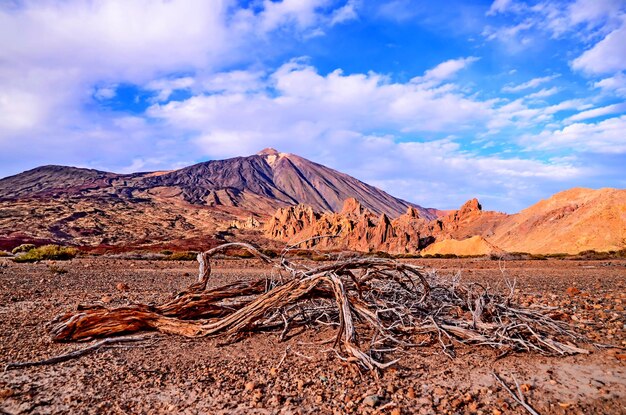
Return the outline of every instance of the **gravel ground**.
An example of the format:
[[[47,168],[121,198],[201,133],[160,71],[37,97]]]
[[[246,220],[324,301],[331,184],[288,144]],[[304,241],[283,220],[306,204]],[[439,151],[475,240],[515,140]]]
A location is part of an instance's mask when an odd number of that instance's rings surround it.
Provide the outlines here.
[[[485,260],[428,260],[413,262],[437,269],[444,278],[460,271],[463,279],[496,285],[503,274],[517,280],[519,302],[559,306],[574,326],[594,341],[623,347],[597,349],[584,345],[593,352],[589,355],[547,357],[535,354],[511,354],[499,359],[497,351],[484,347],[458,346],[456,359],[448,359],[435,345],[407,350],[398,365],[385,371],[379,379],[343,364],[327,346],[316,344],[335,335],[331,328],[321,327],[304,331],[295,330],[287,340],[279,343],[277,333],[256,334],[234,344],[221,345],[219,339],[189,339],[161,336],[143,344],[132,344],[104,349],[81,358],[53,365],[0,372],[0,413],[108,413],[156,414],[163,413],[339,414],[344,413],[419,414],[442,413],[527,414],[495,380],[491,373],[496,372],[511,385],[517,380],[527,401],[541,414],[626,414],[626,278],[626,261],[509,261],[504,271],[497,262]],[[104,302],[111,306],[137,302],[161,302],[191,283],[197,273],[197,263],[117,260],[101,258],[31,264],[16,264],[0,258],[0,365],[16,361],[36,360],[73,350],[84,345],[51,343],[45,325],[55,316],[83,304]],[[271,270],[253,260],[218,260],[214,267],[212,285],[271,274]],[[116,289],[119,282],[127,285],[128,289]]]

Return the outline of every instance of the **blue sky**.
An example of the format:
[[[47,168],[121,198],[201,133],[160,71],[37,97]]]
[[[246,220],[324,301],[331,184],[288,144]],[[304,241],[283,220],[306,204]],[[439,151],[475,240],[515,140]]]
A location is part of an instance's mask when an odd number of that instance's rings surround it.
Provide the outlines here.
[[[268,146],[300,155],[345,172],[414,203],[446,209],[456,208],[469,198],[478,197],[487,209],[515,212],[570,186],[626,188],[626,0],[525,1],[299,0],[237,2],[227,0],[45,1],[0,2],[0,177],[45,164],[66,164],[120,172],[168,170],[202,161],[251,154]]]

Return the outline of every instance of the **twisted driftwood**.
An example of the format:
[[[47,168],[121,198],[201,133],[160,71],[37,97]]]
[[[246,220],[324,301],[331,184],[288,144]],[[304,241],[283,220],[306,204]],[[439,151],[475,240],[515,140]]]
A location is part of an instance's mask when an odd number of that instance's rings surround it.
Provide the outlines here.
[[[393,260],[369,257],[345,259],[310,269],[287,260],[285,256],[274,262],[250,245],[241,243],[229,243],[199,254],[199,272],[198,281],[166,303],[157,305],[135,304],[111,309],[100,306],[79,306],[78,312],[64,314],[53,321],[51,331],[54,341],[74,341],[146,331],[153,331],[190,337],[215,336],[238,337],[244,333],[262,330],[281,330],[281,340],[291,328],[301,325],[322,324],[336,326],[338,331],[334,347],[340,357],[370,370],[382,369],[396,362],[385,358],[384,353],[415,344],[415,336],[422,335],[432,339],[426,343],[438,342],[448,356],[454,357],[454,342],[488,345],[506,350],[534,351],[546,354],[588,353],[567,340],[583,340],[564,323],[550,317],[550,309],[524,308],[512,305],[513,288],[509,297],[494,293],[476,284],[463,285],[458,281],[443,281],[434,273],[426,274],[422,268]],[[245,249],[263,261],[274,264],[281,274],[280,280],[259,279],[206,289],[211,274],[210,257],[229,248]],[[339,355],[342,349],[347,357]]]

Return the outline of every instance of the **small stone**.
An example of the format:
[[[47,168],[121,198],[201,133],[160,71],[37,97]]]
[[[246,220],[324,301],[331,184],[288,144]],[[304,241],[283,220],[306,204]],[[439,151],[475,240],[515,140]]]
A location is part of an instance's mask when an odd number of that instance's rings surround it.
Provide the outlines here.
[[[11,389],[5,388],[7,389],[0,389],[0,399],[4,399],[10,397],[14,395],[14,391]]]
[[[431,406],[432,404],[432,402],[430,398],[426,397],[422,397],[417,400],[417,404],[423,406]]]
[[[390,413],[390,415],[401,415],[401,409],[396,407],[397,408],[392,409]]]
[[[256,382],[252,381],[251,382],[247,382],[244,386],[246,391],[250,391],[254,390],[257,386]]]
[[[117,283],[116,286],[117,290],[121,291],[125,291],[129,289],[129,286],[125,283],[119,282],[121,283]]]
[[[415,396],[415,391],[413,387],[409,387],[407,391],[407,397],[410,399],[415,399],[416,395]]]
[[[446,395],[446,390],[438,386],[436,387],[435,387],[433,391],[433,395],[437,397],[442,397]]]
[[[572,406],[572,404],[570,403],[562,402],[558,402],[558,405],[563,408],[566,409]]]
[[[520,388],[524,393],[528,393],[532,388],[530,384],[522,384],[521,386],[520,384]]]
[[[280,399],[278,396],[274,395],[269,399],[268,404],[271,406],[276,406],[280,405]]]
[[[579,295],[581,292],[578,288],[574,287],[569,287],[566,289],[566,293],[571,297]]]
[[[494,408],[493,410],[492,408],[492,415],[502,415],[502,411],[501,411],[498,409]]]
[[[296,383],[298,391],[302,391],[304,386],[304,381],[303,381],[300,379],[298,379]]]
[[[111,302],[112,300],[112,298],[110,296],[106,295],[101,298],[101,302],[107,304]]]
[[[380,402],[380,397],[377,395],[370,395],[365,398],[364,399],[362,403],[367,406],[373,407],[377,406]]]
[[[278,372],[278,369],[274,367],[272,368],[271,368],[269,372],[271,376],[277,376]]]

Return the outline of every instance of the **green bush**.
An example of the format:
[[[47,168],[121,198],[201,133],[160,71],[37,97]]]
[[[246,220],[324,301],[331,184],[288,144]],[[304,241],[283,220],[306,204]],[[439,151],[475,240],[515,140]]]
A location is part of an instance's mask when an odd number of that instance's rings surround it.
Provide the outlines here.
[[[22,255],[17,256],[13,260],[20,263],[27,262],[35,262],[43,260],[69,260],[73,258],[77,255],[78,251],[76,248],[70,247],[64,247],[57,245],[46,245],[38,248],[32,249]]]
[[[197,252],[189,251],[182,251],[180,252],[176,252],[172,253],[166,257],[165,256],[164,260],[180,261],[195,261],[197,258]]]
[[[28,252],[34,249],[35,249],[35,245],[31,244],[21,244],[13,249],[12,252],[14,254],[22,253],[24,252]]]
[[[10,253],[6,251],[0,250],[0,257],[6,257],[11,256],[11,253]]]

